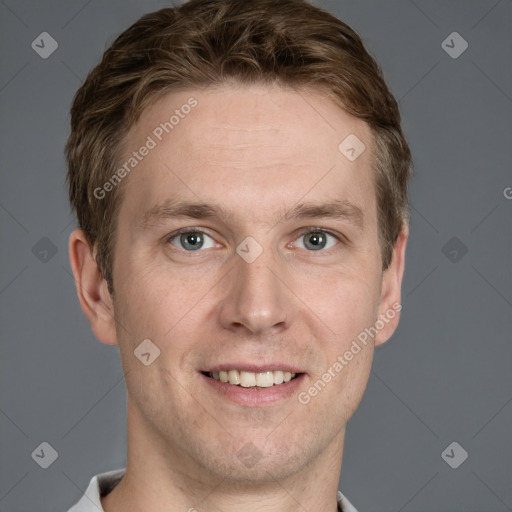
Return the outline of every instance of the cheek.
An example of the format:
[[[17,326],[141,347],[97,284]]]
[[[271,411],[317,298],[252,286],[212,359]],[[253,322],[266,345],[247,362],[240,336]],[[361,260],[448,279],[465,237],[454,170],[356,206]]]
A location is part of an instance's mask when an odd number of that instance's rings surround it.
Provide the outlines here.
[[[118,326],[118,335],[120,350],[128,365],[132,365],[133,352],[143,340],[150,339],[160,351],[159,362],[163,367],[181,371],[188,352],[194,345],[194,337],[199,326],[204,325],[204,299],[213,284],[213,272],[193,272],[184,277],[176,269],[173,273],[165,263],[147,261],[142,264],[137,264],[127,261],[119,293],[120,308],[116,313],[116,319],[124,328]]]
[[[326,325],[332,333],[342,342],[357,336],[360,331],[374,323],[377,316],[380,293],[380,278],[378,273],[368,267],[364,269],[355,267],[341,271],[326,271],[306,281],[302,293],[304,303],[310,307]],[[314,281],[315,286],[308,286]]]
[[[373,358],[374,346],[373,340],[365,330],[374,324],[377,317],[380,292],[380,273],[353,268],[351,272],[331,273],[329,278],[321,281],[318,288],[322,293],[309,295],[310,306],[328,329],[324,329],[325,340],[316,340],[326,354],[322,367],[317,367],[312,383],[328,380],[329,391],[325,393],[324,399],[333,401],[333,414],[349,417],[353,414],[363,395],[368,379]],[[319,383],[316,387],[321,388],[323,384]]]
[[[141,410],[146,412],[148,418],[155,417],[162,413],[158,411],[159,397],[164,389],[168,390],[168,400],[173,403],[173,410],[183,410],[187,397],[177,380],[178,368],[182,365],[183,357],[187,350],[184,327],[189,326],[194,316],[193,307],[200,298],[200,289],[187,294],[185,285],[168,277],[164,280],[155,267],[147,266],[139,270],[128,262],[124,269],[126,273],[117,294],[116,318],[120,353],[128,391]],[[145,365],[142,353],[150,353],[146,361],[150,363]]]

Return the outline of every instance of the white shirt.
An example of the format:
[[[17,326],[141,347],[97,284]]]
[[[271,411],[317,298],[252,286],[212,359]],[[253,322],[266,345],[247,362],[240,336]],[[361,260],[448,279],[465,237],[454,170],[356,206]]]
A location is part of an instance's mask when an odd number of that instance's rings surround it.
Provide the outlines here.
[[[107,472],[97,475],[92,478],[84,495],[77,504],[67,511],[70,512],[104,512],[99,498],[105,496],[112,491],[115,486],[119,483],[125,472],[125,468],[121,469]],[[338,512],[358,512],[344,495],[339,490],[337,494]]]

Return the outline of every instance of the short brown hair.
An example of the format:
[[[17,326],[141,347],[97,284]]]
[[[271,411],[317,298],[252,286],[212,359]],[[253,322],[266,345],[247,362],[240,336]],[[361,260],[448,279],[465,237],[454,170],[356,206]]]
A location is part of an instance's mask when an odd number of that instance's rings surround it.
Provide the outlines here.
[[[95,187],[100,187],[114,174],[119,163],[121,145],[125,136],[147,106],[166,93],[190,88],[215,86],[234,80],[241,84],[276,83],[284,86],[322,89],[343,109],[368,123],[373,134],[374,154],[373,162],[378,210],[379,234],[384,270],[389,266],[394,244],[409,215],[407,186],[412,169],[411,154],[403,132],[397,102],[386,85],[381,69],[352,28],[329,13],[302,0],[191,0],[177,7],[164,9],[145,15],[119,36],[104,54],[101,63],[94,68],[76,94],[71,111],[71,131],[66,147],[70,201],[77,214],[79,227],[84,230],[90,246],[97,248],[96,261],[112,293],[113,251],[122,187],[115,187],[105,202],[94,195]]]

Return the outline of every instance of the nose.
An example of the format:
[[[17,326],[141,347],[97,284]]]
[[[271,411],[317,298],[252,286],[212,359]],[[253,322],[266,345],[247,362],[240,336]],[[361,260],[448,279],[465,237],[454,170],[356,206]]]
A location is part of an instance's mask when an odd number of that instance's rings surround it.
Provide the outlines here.
[[[219,311],[221,325],[226,329],[252,335],[276,334],[288,327],[292,316],[292,309],[293,305],[290,291],[285,282],[285,269],[273,255],[270,249],[265,249],[254,261],[248,262],[238,255],[234,255],[235,260],[234,267],[227,277],[230,281]]]

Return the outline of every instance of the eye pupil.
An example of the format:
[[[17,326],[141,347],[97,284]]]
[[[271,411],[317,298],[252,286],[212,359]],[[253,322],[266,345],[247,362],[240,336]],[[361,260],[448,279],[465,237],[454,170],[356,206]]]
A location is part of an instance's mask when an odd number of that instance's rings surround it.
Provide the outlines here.
[[[199,249],[202,245],[203,241],[202,239],[202,235],[198,233],[186,233],[181,235],[180,239],[181,238],[180,242],[182,243],[183,247],[195,250]]]
[[[325,246],[326,238],[324,234],[320,233],[311,233],[306,235],[306,238],[307,242],[304,246],[308,247],[308,242],[309,244],[311,240],[311,247],[313,247],[316,251],[318,248],[322,248]]]

